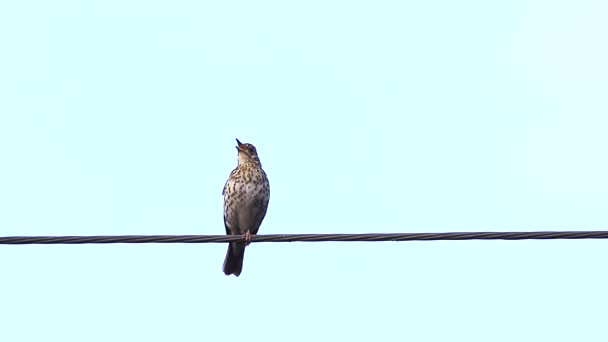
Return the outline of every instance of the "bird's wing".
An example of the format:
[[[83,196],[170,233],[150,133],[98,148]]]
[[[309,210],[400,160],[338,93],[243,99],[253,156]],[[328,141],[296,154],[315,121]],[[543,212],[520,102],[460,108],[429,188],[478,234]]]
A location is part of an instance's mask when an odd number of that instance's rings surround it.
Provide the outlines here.
[[[230,226],[226,219],[226,212],[224,212],[224,221],[226,233],[227,235],[231,235],[233,234],[231,230]]]
[[[225,229],[227,235],[230,235],[230,228],[228,223],[226,219],[227,203],[226,192],[229,183],[236,170],[236,167],[230,174],[224,186],[222,192],[223,197],[224,195],[224,209],[223,207]]]
[[[222,195],[225,195],[225,192],[227,187],[230,180],[236,172],[237,170],[237,168],[233,169],[235,170],[232,170],[226,182],[224,188],[223,186]]]

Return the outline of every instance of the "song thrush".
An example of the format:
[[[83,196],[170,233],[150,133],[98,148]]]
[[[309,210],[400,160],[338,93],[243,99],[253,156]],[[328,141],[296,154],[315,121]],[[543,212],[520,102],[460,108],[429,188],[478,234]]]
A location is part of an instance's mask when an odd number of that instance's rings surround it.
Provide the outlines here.
[[[257,233],[266,213],[269,201],[269,182],[260,162],[256,149],[251,143],[241,143],[237,138],[238,163],[236,168],[231,173],[225,185],[222,193],[224,197],[224,220],[227,235],[245,235],[245,241],[230,242],[223,266],[223,272],[227,275],[233,274],[238,277],[242,271],[245,248],[251,240],[251,235]]]

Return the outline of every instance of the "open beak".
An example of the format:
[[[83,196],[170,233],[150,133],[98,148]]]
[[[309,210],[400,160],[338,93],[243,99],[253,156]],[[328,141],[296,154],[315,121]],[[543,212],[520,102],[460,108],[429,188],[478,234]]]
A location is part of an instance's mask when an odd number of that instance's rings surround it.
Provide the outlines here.
[[[237,146],[236,147],[238,151],[242,151],[245,152],[243,147],[244,143],[243,145],[238,139],[236,139],[237,143]]]

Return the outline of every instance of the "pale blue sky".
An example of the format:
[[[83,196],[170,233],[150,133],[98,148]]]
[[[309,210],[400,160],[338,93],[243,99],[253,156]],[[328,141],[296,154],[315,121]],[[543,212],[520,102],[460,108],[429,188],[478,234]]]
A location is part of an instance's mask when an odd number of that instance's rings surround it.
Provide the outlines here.
[[[271,185],[270,208],[259,233],[337,233],[608,229],[608,136],[607,4],[603,1],[305,1],[171,1],[8,1],[0,4],[0,209],[0,235],[223,234],[221,187],[236,164],[235,137],[256,145]],[[0,325],[3,341],[284,341],[393,339],[415,341],[606,341],[608,241],[571,241],[251,244],[248,249],[241,278],[225,277],[221,271],[226,244],[164,245],[0,246]]]

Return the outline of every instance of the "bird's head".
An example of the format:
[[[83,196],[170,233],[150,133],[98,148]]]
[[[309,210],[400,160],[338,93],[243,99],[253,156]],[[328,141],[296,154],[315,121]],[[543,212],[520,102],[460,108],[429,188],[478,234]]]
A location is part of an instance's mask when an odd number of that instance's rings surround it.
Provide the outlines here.
[[[242,143],[236,138],[237,143],[236,147],[238,151],[238,164],[240,165],[246,163],[253,163],[259,165],[261,165],[255,146],[251,144],[247,143]]]

